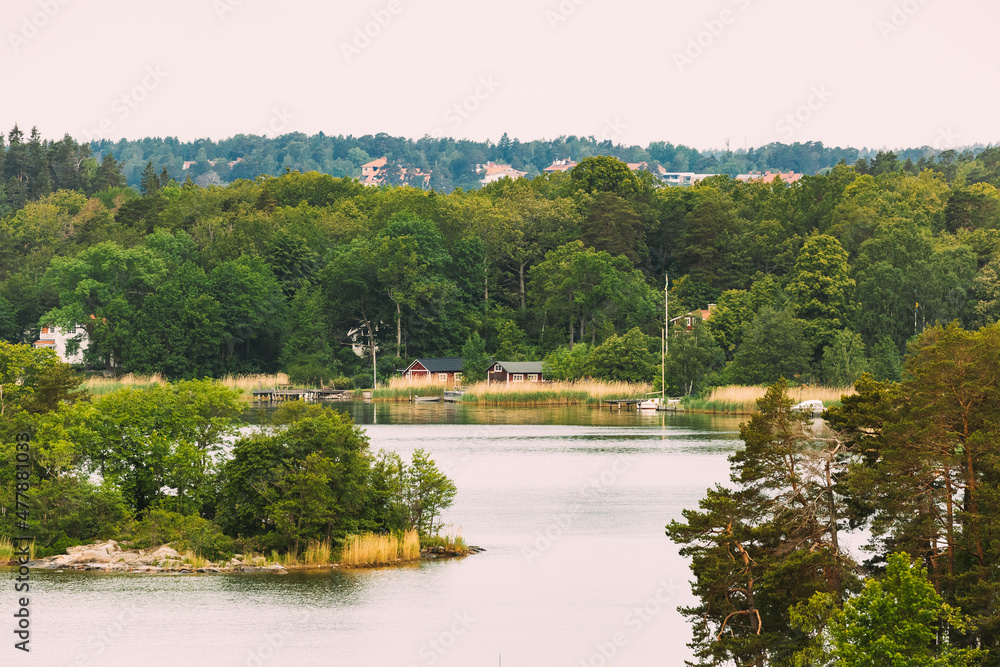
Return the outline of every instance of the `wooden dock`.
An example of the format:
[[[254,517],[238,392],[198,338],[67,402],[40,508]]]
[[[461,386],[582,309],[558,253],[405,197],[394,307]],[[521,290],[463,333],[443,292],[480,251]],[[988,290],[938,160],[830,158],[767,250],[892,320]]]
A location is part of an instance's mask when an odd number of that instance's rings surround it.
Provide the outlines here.
[[[255,400],[265,402],[277,402],[295,400],[347,400],[352,393],[348,390],[322,389],[259,389],[252,392]]]
[[[640,399],[617,399],[615,400],[606,400],[602,403],[609,405],[609,410],[613,410],[616,405],[620,411],[624,405],[625,410],[633,410],[639,403],[644,402]]]

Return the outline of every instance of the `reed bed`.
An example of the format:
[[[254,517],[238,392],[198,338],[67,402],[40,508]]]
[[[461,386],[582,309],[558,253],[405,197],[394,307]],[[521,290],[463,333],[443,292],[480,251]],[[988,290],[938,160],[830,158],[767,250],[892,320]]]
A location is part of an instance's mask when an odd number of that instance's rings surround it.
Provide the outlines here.
[[[765,395],[768,386],[747,386],[731,385],[712,389],[708,396],[703,398],[688,398],[681,401],[685,409],[712,412],[743,414],[751,414],[757,411],[756,401]],[[787,393],[794,404],[809,400],[821,400],[826,406],[839,402],[844,395],[853,395],[855,391],[853,387],[796,386],[787,388]]]
[[[11,537],[4,536],[0,536],[0,564],[5,564],[11,561],[14,557],[15,551],[14,542]],[[29,547],[29,560],[35,560],[35,544],[33,540]]]
[[[279,385],[285,385],[289,384],[289,376],[284,373],[271,374],[227,375],[218,382],[227,387],[241,390],[245,392],[250,392],[262,388],[273,388]]]
[[[306,565],[326,564],[331,562],[332,548],[331,543],[328,539],[323,541],[315,541],[311,542],[305,551],[303,558]]]
[[[0,536],[0,563],[7,563],[13,558],[14,550],[13,543],[10,537]]]
[[[390,564],[401,560],[413,560],[419,557],[420,544],[418,535],[414,529],[402,535],[382,534],[369,533],[360,535],[351,535],[347,536],[341,555],[341,564],[347,566],[369,566]]]
[[[455,388],[438,381],[434,381],[423,378],[410,380],[399,376],[391,378],[388,382],[383,383],[376,389],[372,391],[372,399],[379,401],[389,401],[402,402],[407,401],[414,396],[442,396],[445,391]]]
[[[137,375],[130,373],[117,377],[95,377],[87,378],[80,386],[80,390],[96,395],[104,395],[125,387],[136,388],[146,388],[168,383],[159,373],[148,375]]]
[[[94,395],[104,395],[123,388],[146,388],[169,383],[161,374],[143,375],[136,375],[131,373],[117,377],[92,377],[87,379],[81,384],[80,389]],[[289,384],[289,377],[286,373],[270,374],[228,375],[217,381],[222,386],[239,390],[247,397],[251,396],[253,391],[259,388],[271,388],[281,385]]]
[[[493,405],[599,405],[602,401],[610,399],[640,399],[653,390],[651,385],[593,380],[582,380],[573,382],[519,383],[506,384],[481,382],[470,386],[463,398],[464,402]]]
[[[200,556],[189,550],[182,557],[182,561],[195,569],[206,567],[210,563],[208,559]]]
[[[490,405],[575,405],[598,404],[607,399],[633,399],[644,398],[652,389],[650,385],[592,380],[577,381],[500,383],[477,382],[463,387],[466,392],[462,398],[463,402]],[[396,376],[372,393],[372,400],[404,402],[418,396],[442,396],[445,391],[454,388],[444,383],[423,379],[410,380]]]

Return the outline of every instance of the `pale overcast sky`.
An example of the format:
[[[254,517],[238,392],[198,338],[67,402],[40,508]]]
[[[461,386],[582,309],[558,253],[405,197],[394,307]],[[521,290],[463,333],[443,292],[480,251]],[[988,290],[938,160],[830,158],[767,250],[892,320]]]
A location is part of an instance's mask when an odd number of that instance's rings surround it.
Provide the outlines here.
[[[219,139],[242,133],[318,132],[360,135],[382,132],[414,138],[434,134],[496,141],[503,132],[525,140],[574,134],[644,145],[659,140],[705,148],[755,146],[771,141],[822,141],[828,145],[867,147],[951,146],[1000,141],[996,118],[1000,56],[995,47],[1000,4],[984,0],[709,0],[506,0],[358,0],[352,1],[274,0],[4,0],[0,15],[3,86],[0,128],[37,126],[46,138],[170,136]]]

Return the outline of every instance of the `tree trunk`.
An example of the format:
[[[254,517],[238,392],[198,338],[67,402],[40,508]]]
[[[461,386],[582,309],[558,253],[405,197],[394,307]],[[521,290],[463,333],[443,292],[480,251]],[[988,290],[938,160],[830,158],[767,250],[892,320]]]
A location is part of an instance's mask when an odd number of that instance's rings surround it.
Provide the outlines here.
[[[569,320],[569,347],[572,351],[574,344],[574,324],[571,316]]]
[[[526,261],[519,264],[519,274],[520,296],[520,303],[521,309],[523,312],[526,308],[525,279],[525,273]]]
[[[397,331],[396,352],[396,356],[400,358],[401,340],[401,308],[399,303],[396,303],[397,315]]]

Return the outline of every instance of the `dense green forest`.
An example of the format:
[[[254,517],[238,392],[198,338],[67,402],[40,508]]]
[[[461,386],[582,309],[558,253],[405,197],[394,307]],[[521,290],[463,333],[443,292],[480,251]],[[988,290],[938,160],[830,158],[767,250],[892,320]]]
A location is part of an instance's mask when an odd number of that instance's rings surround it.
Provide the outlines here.
[[[164,170],[180,181],[189,177],[201,186],[227,184],[240,179],[253,180],[262,175],[278,176],[290,171],[317,172],[337,177],[360,178],[362,165],[384,156],[394,164],[433,173],[427,187],[446,194],[458,187],[466,190],[479,188],[481,176],[476,167],[489,161],[508,164],[534,178],[556,160],[608,155],[633,163],[645,162],[652,172],[660,165],[668,172],[716,173],[733,176],[754,171],[791,171],[812,175],[844,162],[851,165],[876,157],[878,150],[826,147],[820,142],[786,144],[776,143],[749,149],[705,151],[661,141],[645,146],[628,146],[590,137],[563,136],[552,140],[522,142],[505,134],[495,142],[426,137],[416,140],[382,134],[357,137],[291,133],[272,138],[256,135],[241,135],[218,141],[206,139],[186,142],[171,137],[131,140],[78,142],[68,135],[59,141],[44,140],[35,128],[27,138],[16,126],[7,136],[6,149],[12,162],[4,170],[0,187],[5,188],[7,205],[17,208],[27,200],[60,188],[81,189],[89,195],[108,185],[108,173],[98,176],[99,167],[110,154],[114,156],[127,185],[138,189],[147,163],[151,162],[158,174]],[[908,169],[923,170],[941,151],[929,147],[898,150],[895,154]],[[979,153],[985,146],[965,148],[965,153]],[[0,197],[0,213],[4,212],[4,197]]]
[[[901,382],[877,382],[867,373],[856,384],[857,392],[826,412],[829,431],[794,409],[783,381],[772,386],[740,433],[746,447],[731,456],[730,484],[709,489],[697,508],[683,511],[683,520],[669,523],[666,534],[691,558],[696,604],[680,610],[691,621],[697,665],[729,664],[762,666],[1000,665],[1000,576],[997,571],[1000,479],[997,442],[1000,437],[1000,324],[994,323],[971,332],[954,323],[928,328],[910,344]]]
[[[365,431],[334,409],[300,402],[286,404],[253,430],[240,417],[245,405],[240,392],[206,379],[143,387],[125,387],[97,397],[78,389],[82,378],[50,350],[0,342],[0,455],[7,463],[0,472],[0,502],[7,511],[0,516],[0,536],[32,535],[37,555],[63,552],[69,546],[105,539],[125,540],[139,549],[171,542],[214,560],[252,549],[300,555],[310,543],[325,542],[339,546],[350,533],[416,531],[424,537],[440,529],[441,511],[450,505],[457,489],[423,450],[415,451],[409,463],[391,452],[371,451]],[[17,490],[25,496],[15,502]]]
[[[457,355],[474,334],[486,340],[486,353],[511,360],[549,358],[552,376],[654,380],[661,326],[664,278],[669,275],[672,314],[716,304],[707,323],[671,330],[670,391],[692,393],[712,382],[761,383],[780,377],[847,385],[868,369],[881,379],[896,379],[906,341],[932,323],[956,321],[970,327],[997,321],[1000,148],[965,154],[943,152],[918,167],[889,152],[789,184],[742,183],[720,175],[691,188],[660,188],[652,175],[607,156],[585,158],[570,172],[495,183],[475,191],[364,187],[352,179],[296,172],[204,188],[172,179],[169,172],[147,161],[138,190],[126,186],[117,158],[107,153],[99,164],[70,139],[49,144],[11,132],[1,160],[9,212],[0,219],[0,338],[14,343],[35,341],[40,324],[82,325],[90,338],[89,363],[94,367],[186,378],[287,370],[295,379],[360,384],[370,377],[370,357],[357,356],[377,343],[381,378],[418,356]],[[646,377],[635,377],[636,359],[649,362]]]

